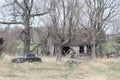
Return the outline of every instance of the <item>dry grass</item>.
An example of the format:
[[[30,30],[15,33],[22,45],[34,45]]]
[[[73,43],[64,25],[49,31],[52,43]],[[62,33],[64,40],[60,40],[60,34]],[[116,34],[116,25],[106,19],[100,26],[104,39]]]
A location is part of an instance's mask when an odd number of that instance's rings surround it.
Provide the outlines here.
[[[14,57],[10,56],[5,56],[5,57],[0,59],[0,80],[119,80],[120,78],[120,59],[103,59],[93,60],[95,61],[88,59],[80,59],[80,60],[82,63],[78,65],[70,65],[66,64],[66,61],[69,59],[67,58],[63,58],[62,64],[56,64],[55,58],[49,57],[42,57],[43,62],[41,63],[26,63],[28,62],[16,64],[10,62],[10,60]]]

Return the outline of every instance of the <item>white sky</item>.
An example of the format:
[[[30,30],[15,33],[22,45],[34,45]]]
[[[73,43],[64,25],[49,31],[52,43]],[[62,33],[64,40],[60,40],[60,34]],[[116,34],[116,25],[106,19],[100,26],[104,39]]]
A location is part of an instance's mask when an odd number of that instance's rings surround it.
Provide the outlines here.
[[[6,0],[0,0],[0,5],[2,5],[5,1]]]
[[[5,0],[0,0],[0,12],[2,10],[1,6],[5,3]],[[111,30],[108,30],[107,33],[111,33]],[[39,25],[37,24],[35,25],[33,26],[35,26]],[[38,19],[37,21],[39,21]],[[120,0],[118,0],[118,1],[119,1]],[[0,16],[1,16],[1,15],[0,14]],[[42,24],[42,23],[41,22],[41,24]]]

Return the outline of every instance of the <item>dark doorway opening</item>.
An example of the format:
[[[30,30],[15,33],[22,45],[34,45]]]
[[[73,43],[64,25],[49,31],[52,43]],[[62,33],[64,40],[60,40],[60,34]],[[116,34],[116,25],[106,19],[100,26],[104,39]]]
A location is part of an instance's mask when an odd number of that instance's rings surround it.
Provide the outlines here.
[[[71,47],[63,47],[62,52],[63,57],[64,56],[68,54],[69,54],[70,48]]]

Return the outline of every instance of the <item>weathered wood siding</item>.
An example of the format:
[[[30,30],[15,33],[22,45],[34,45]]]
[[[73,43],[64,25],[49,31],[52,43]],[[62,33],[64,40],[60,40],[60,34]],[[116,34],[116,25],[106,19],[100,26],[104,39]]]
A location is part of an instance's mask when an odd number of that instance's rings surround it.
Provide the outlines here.
[[[79,55],[79,46],[69,46],[75,51],[76,55]]]

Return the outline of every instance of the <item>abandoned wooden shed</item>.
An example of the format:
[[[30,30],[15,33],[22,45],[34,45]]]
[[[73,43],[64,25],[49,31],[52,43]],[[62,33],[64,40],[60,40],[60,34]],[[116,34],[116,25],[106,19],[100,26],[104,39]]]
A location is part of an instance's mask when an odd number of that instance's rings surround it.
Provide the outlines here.
[[[62,51],[63,55],[68,54],[69,50],[71,50],[72,49],[75,53],[75,55],[87,55],[91,54],[91,46],[90,39],[90,35],[87,33],[86,32],[83,28],[82,30],[78,30],[75,34],[74,32],[74,39],[69,42],[69,43],[64,45],[62,49]],[[60,44],[60,39],[58,38],[56,34],[52,33],[54,34],[50,34],[47,40],[48,53],[52,56],[56,54],[57,52],[56,51],[56,47],[60,45],[61,43]]]

